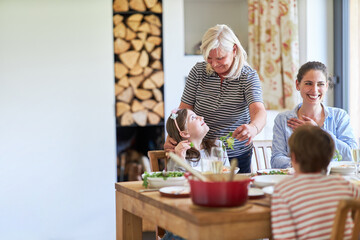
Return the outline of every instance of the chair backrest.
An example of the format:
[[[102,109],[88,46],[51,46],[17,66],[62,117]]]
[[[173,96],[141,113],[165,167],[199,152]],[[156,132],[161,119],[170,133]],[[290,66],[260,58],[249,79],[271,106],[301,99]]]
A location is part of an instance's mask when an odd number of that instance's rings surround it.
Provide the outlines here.
[[[159,160],[164,160],[165,167],[166,167],[167,161],[166,152],[163,150],[154,150],[152,151],[148,151],[148,156],[150,160],[150,167],[152,172],[161,170],[159,168]],[[156,227],[156,239],[162,238],[164,236],[165,232],[165,230],[159,227]]]
[[[252,166],[257,168],[252,170],[268,169],[271,168],[271,164],[270,164],[272,145],[272,140],[254,140],[253,143],[253,153],[255,157],[256,163],[255,167],[254,165]]]
[[[360,229],[360,200],[358,199],[342,199],[344,200],[340,200],[337,210],[332,231],[331,240],[342,240],[344,234],[347,217],[350,210],[352,211],[352,218],[353,216],[354,225],[352,231],[352,240],[356,240],[360,239],[359,237]]]
[[[163,150],[154,150],[152,151],[148,151],[148,156],[150,160],[150,167],[152,172],[156,171],[160,171],[159,166],[159,160],[163,159],[164,161],[165,166],[166,168],[167,161],[166,152]]]

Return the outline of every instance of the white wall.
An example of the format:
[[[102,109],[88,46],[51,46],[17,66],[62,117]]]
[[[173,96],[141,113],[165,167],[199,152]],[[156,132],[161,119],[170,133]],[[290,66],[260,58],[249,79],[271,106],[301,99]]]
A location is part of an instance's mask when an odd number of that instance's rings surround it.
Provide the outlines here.
[[[184,12],[185,34],[185,54],[194,54],[195,51],[200,49],[195,48],[201,41],[203,35],[209,28],[214,26],[217,24],[225,24],[232,28],[239,39],[242,45],[247,52],[248,46],[248,34],[247,30],[248,26],[248,17],[247,0],[184,0]]]
[[[0,239],[115,239],[115,201],[114,188],[116,163],[113,74],[112,23],[112,1],[93,0],[79,1],[6,0],[0,2],[0,187]]]
[[[184,9],[183,0],[163,0],[163,49],[164,81],[164,94],[165,116],[165,122],[170,114],[171,110],[179,106],[181,97],[185,84],[185,78],[190,70],[184,67],[185,62],[184,55]]]
[[[328,67],[328,71],[332,76],[334,73],[334,42],[333,40],[334,36],[333,25],[334,27],[333,18],[333,1],[325,0],[298,0],[299,12],[299,34],[300,42],[299,40],[300,54],[300,65],[301,65],[308,61],[319,61],[324,63]],[[329,89],[325,101],[326,105],[333,106],[334,104],[334,94],[332,89]]]

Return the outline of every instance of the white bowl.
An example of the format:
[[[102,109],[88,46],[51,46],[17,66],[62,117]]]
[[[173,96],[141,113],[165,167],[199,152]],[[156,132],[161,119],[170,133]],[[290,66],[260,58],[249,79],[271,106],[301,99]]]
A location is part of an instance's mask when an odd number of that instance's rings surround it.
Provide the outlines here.
[[[148,188],[157,189],[159,189],[163,187],[174,186],[184,186],[188,180],[183,176],[179,177],[169,177],[165,179],[161,177],[149,177],[147,178],[148,182]],[[142,174],[142,178],[144,178],[144,174]],[[155,172],[153,172],[148,173],[151,174]]]
[[[280,182],[289,177],[289,175],[261,175],[253,177],[254,181],[254,184],[258,187],[262,188],[267,186],[271,186],[276,184],[279,182]]]
[[[331,173],[346,174],[351,174],[355,173],[356,167],[354,162],[350,161],[340,161],[338,162],[334,161],[330,163]]]

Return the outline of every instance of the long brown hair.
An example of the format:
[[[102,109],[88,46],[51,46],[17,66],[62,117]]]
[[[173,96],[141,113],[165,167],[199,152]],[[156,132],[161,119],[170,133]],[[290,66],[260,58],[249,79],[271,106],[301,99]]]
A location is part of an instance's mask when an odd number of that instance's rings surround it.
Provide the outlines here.
[[[176,119],[169,118],[167,119],[166,128],[168,135],[179,143],[181,141],[186,140],[186,138],[183,138],[178,130],[174,121],[178,124],[180,131],[185,131],[186,129],[186,124],[188,112],[187,109],[180,109],[176,112],[177,116]],[[200,160],[200,152],[196,149],[192,147],[186,152],[186,158],[187,160],[196,162]],[[205,150],[209,155],[210,153],[210,149],[215,146],[215,139],[209,140],[208,138],[207,140],[203,139],[202,144]]]

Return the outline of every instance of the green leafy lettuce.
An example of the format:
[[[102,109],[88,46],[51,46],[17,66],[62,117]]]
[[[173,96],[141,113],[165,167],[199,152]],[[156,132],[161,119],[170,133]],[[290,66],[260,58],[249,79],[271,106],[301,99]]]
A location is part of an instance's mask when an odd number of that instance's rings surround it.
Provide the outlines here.
[[[335,150],[335,153],[333,159],[338,159],[336,160],[341,161],[342,159],[342,154],[341,156],[338,150]]]
[[[184,176],[184,172],[159,172],[149,173],[145,171],[144,174],[143,180],[143,184],[142,184],[146,189],[148,186],[148,178],[163,178],[165,180],[170,177],[180,177]]]
[[[226,149],[226,147],[231,149],[234,150],[233,146],[234,144],[235,139],[232,136],[233,132],[230,132],[225,136],[220,137],[220,142],[221,140],[223,144],[222,145],[224,152]]]

